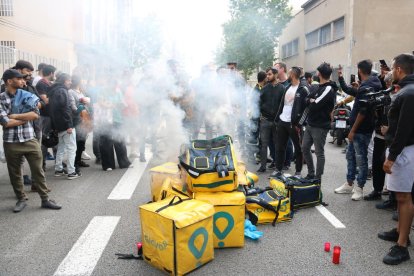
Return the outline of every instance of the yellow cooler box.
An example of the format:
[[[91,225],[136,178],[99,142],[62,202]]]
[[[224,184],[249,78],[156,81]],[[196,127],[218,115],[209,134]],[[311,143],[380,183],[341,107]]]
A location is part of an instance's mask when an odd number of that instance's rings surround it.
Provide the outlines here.
[[[159,196],[161,192],[161,189],[166,178],[170,178],[174,180],[174,183],[182,183],[182,189],[179,190],[186,192],[187,190],[187,185],[181,176],[181,171],[179,168],[177,163],[172,162],[168,162],[159,166],[151,168],[150,171],[151,191],[152,201],[156,201],[160,200]]]
[[[213,223],[214,241],[214,248],[235,247],[244,247],[244,232],[245,210],[245,195],[241,192],[235,192],[197,193],[193,194],[195,199],[207,202],[214,205],[215,211]]]
[[[185,198],[192,197],[192,192],[186,189],[186,185],[183,185],[180,179],[174,179],[167,177],[164,181],[161,188],[160,189],[160,194],[155,199],[155,201],[163,200],[169,197],[176,196],[180,196],[178,197]]]
[[[172,275],[184,275],[210,261],[214,258],[213,234],[213,221],[214,209],[213,205],[198,200],[181,198],[175,197],[152,203],[140,206],[141,224],[144,260],[154,266]]]

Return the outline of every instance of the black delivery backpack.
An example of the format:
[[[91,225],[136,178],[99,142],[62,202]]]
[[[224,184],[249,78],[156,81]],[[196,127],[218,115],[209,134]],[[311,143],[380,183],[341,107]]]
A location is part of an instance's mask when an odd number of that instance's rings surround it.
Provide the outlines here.
[[[294,210],[305,208],[312,207],[322,204],[322,196],[321,185],[320,180],[316,179],[309,180],[293,176],[287,177],[282,175],[276,178],[272,178],[270,181],[270,186],[274,189],[290,197],[291,201],[291,208]]]

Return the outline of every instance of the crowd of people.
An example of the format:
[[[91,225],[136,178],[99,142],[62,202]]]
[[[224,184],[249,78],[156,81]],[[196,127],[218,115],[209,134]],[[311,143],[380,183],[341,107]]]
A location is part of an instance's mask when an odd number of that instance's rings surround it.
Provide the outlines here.
[[[293,157],[295,164],[295,175],[301,177],[302,166],[305,162],[308,169],[305,179],[318,179],[321,183],[325,165],[325,156],[324,151],[327,135],[332,126],[332,113],[335,107],[354,101],[349,120],[350,128],[346,153],[347,166],[345,183],[333,191],[338,194],[351,194],[352,201],[367,200],[379,200],[384,191],[390,193],[389,199],[376,205],[377,209],[387,209],[396,210],[392,218],[398,221],[397,228],[377,234],[380,239],[396,242],[383,260],[387,264],[398,264],[410,258],[406,247],[410,245],[409,234],[414,214],[414,124],[410,119],[414,113],[409,109],[414,107],[414,55],[402,54],[394,58],[391,69],[383,65],[380,73],[374,72],[371,60],[358,61],[358,80],[348,85],[343,78],[342,68],[337,69],[338,77],[337,82],[331,80],[332,68],[329,63],[322,63],[316,70],[315,77],[310,73],[304,73],[302,68],[294,66],[287,70],[286,64],[278,63],[257,75],[258,81],[254,91],[260,95],[260,117],[252,119],[259,125],[259,131],[252,135],[260,138],[260,166],[257,172],[264,173],[269,168],[274,170],[269,177],[278,177],[287,169]],[[369,173],[369,167],[372,171],[373,191],[364,195],[364,189]],[[348,95],[347,99],[336,102],[337,95],[341,92]],[[288,154],[289,148],[288,144],[289,140],[293,143],[294,154]],[[316,169],[313,161],[311,149],[313,144],[316,157]],[[268,161],[273,162],[266,168]],[[269,150],[272,158],[268,159]]]
[[[385,185],[390,194],[389,200],[377,204],[378,209],[396,209],[397,228],[377,234],[379,238],[397,243],[384,258],[386,264],[397,264],[410,258],[406,247],[410,244],[409,234],[414,214],[413,197],[414,169],[414,130],[410,108],[414,106],[414,55],[402,54],[393,59],[392,67],[382,66],[380,73],[374,73],[371,60],[358,61],[358,80],[347,85],[340,67],[337,80],[331,80],[332,66],[325,62],[316,68],[316,75],[304,72],[303,68],[295,66],[288,69],[286,64],[279,62],[257,74],[258,83],[251,92],[233,62],[216,70],[210,65],[203,66],[200,77],[191,82],[178,71],[176,61],[168,61],[168,71],[173,90],[166,76],[159,78],[144,67],[142,79],[136,84],[132,81],[133,69],[124,70],[115,82],[98,74],[94,83],[83,80],[81,75],[58,72],[54,66],[42,63],[38,65],[37,76],[33,79],[35,69],[29,61],[19,60],[14,67],[5,71],[0,99],[0,123],[3,127],[3,147],[11,184],[18,200],[13,212],[21,212],[27,206],[23,183],[31,182],[33,191],[40,193],[42,208],[61,209],[60,205],[50,199],[45,176],[46,160],[55,159],[54,175],[72,180],[82,176],[81,168],[90,166],[82,158],[88,136],[93,132],[93,153],[105,172],[116,168],[115,159],[120,169],[133,167],[131,160],[139,157],[140,162],[146,162],[145,145],[148,140],[153,146],[153,155],[159,147],[154,130],[161,124],[159,109],[170,110],[177,107],[176,113],[164,114],[170,137],[179,136],[178,129],[182,127],[185,131],[185,138],[180,138],[181,143],[198,137],[203,125],[207,140],[217,134],[230,134],[236,137],[244,155],[260,164],[257,172],[264,173],[271,168],[270,177],[280,177],[294,160],[296,176],[301,177],[304,163],[307,167],[307,175],[303,178],[322,181],[325,165],[324,149],[328,133],[332,125],[332,112],[336,106],[354,101],[350,117],[350,129],[346,153],[346,182],[334,191],[338,194],[351,194],[352,201],[381,199]],[[370,167],[372,171],[374,191],[363,195]],[[392,94],[381,92],[377,95],[389,96],[390,101],[378,105],[374,93],[388,89]],[[336,103],[339,91],[350,96]],[[28,163],[31,174],[23,176],[24,163]],[[167,91],[167,100],[163,99],[159,91]],[[126,138],[132,147],[128,156]],[[253,151],[249,150],[252,144],[259,145]],[[316,167],[312,156],[313,150],[316,156]],[[371,146],[374,156],[369,159]]]

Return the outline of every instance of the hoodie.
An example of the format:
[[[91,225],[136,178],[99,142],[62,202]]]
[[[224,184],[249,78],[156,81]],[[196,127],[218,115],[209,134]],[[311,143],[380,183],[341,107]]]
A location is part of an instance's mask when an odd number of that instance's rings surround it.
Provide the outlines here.
[[[59,83],[55,83],[50,87],[48,92],[49,104],[49,114],[51,118],[52,124],[52,128],[60,132],[65,131],[70,128],[73,128],[73,118],[72,111],[69,100],[68,90],[63,84]]]
[[[414,96],[414,74],[405,77],[398,83],[401,88],[396,95],[395,99],[392,103],[388,115],[389,128],[385,136],[386,141],[389,146],[389,153],[388,160],[395,161],[398,156],[406,146],[414,145],[414,125],[413,118]]]
[[[334,107],[336,99],[336,92],[338,88],[335,82],[330,81],[323,84],[318,85],[318,87],[315,86],[310,93],[306,100],[308,107],[308,113],[307,124],[312,127],[327,129],[330,129],[331,125],[331,113]],[[314,99],[316,101],[311,102],[310,99]]]
[[[346,85],[345,81],[343,77],[339,77],[339,82],[342,89],[346,94],[350,95],[355,97],[353,106],[350,117],[350,121],[351,129],[354,124],[359,113],[365,116],[364,120],[361,123],[355,133],[368,134],[374,132],[375,121],[374,112],[374,108],[366,105],[360,101],[366,98],[366,93],[369,93],[368,89],[372,89],[375,91],[379,91],[383,88],[381,82],[377,76],[371,76],[366,80],[361,82],[361,85],[357,88],[350,86]]]

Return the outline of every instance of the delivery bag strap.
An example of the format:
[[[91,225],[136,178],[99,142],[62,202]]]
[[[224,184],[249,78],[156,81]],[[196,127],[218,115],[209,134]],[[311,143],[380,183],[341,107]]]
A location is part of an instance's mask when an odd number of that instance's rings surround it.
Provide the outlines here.
[[[212,173],[217,171],[215,170],[202,170],[195,168],[190,165],[186,164],[180,157],[180,166],[185,169],[188,174],[192,177],[194,178],[198,178],[201,175],[207,173]]]
[[[184,201],[192,199],[190,198],[182,199],[182,198],[178,196],[174,196],[168,204],[160,208],[155,211],[157,213],[169,207],[177,205],[183,202]],[[178,198],[178,201],[176,202],[173,201],[177,198]]]
[[[277,220],[279,216],[279,212],[281,205],[281,200],[282,200],[281,196],[278,200],[278,205],[275,210],[274,206],[273,206],[263,199],[258,197],[247,197],[246,199],[246,203],[253,203],[257,204],[262,207],[273,212],[275,212],[276,215],[275,218],[272,223],[272,226],[275,226]]]

